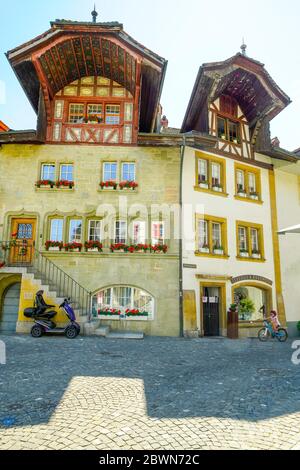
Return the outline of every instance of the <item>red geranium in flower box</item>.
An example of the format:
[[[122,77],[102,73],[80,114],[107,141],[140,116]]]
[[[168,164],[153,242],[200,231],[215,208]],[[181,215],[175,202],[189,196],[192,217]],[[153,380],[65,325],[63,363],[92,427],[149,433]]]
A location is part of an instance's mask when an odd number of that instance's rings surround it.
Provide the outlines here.
[[[64,245],[65,251],[76,251],[74,250],[81,252],[83,246],[82,243],[72,242]]]
[[[117,309],[109,308],[102,308],[98,310],[98,314],[104,316],[119,316],[121,315],[121,311]]]
[[[110,248],[111,250],[111,252],[120,251],[128,251],[128,245],[121,243],[117,243],[119,244],[112,244]]]
[[[108,181],[104,182],[101,182],[100,185],[101,189],[106,189],[113,188],[115,191],[117,188],[117,183],[114,181]]]
[[[63,242],[54,241],[48,240],[50,241],[46,241],[45,246],[45,247],[48,252],[50,248],[55,249],[61,251],[64,245],[63,246]]]
[[[67,188],[72,189],[75,185],[73,181],[63,180],[58,180],[56,183],[56,187],[58,188],[65,187],[69,187]]]
[[[124,181],[119,184],[121,190],[125,189],[123,188],[135,190],[139,185],[134,181]]]
[[[136,309],[127,309],[126,312],[125,311],[127,317],[148,317],[149,315],[149,313],[147,312],[141,312],[140,310]]]
[[[167,253],[168,249],[168,246],[166,245],[158,244],[156,245],[155,245],[151,247],[151,251],[155,253]]]
[[[85,247],[86,251],[92,250],[95,251],[102,252],[103,244],[98,241],[88,241],[86,242],[85,243]]]
[[[37,188],[41,188],[43,186],[51,186],[49,187],[54,188],[55,186],[55,182],[50,180],[40,180],[36,182],[36,186]]]

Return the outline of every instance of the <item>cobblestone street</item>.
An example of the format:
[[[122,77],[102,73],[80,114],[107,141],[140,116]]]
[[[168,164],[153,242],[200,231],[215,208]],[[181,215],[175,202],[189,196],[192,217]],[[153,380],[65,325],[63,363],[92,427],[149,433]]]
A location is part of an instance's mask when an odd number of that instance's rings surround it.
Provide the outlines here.
[[[72,341],[57,337],[50,337],[34,340],[28,336],[1,336],[7,347],[7,365],[0,365],[0,449],[139,449],[143,450],[160,449],[170,450],[213,449],[287,449],[300,448],[300,367],[291,364],[292,343],[280,344],[276,342],[261,344],[256,340],[230,341],[222,339],[187,340],[179,339],[147,338],[143,341],[109,340],[85,337]]]

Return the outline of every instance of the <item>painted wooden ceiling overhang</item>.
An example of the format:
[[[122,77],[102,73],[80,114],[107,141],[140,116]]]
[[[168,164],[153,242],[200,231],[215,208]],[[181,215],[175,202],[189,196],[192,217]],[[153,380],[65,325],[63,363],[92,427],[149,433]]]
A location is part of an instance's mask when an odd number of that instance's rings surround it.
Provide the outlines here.
[[[196,130],[202,132],[208,132],[208,105],[217,99],[220,95],[225,94],[229,95],[235,98],[238,102],[249,123],[251,129],[253,134],[258,128],[259,124],[264,120],[270,121],[286,107],[291,102],[289,97],[280,89],[265,69],[263,64],[240,53],[225,61],[205,64],[200,68],[188,107],[186,113],[182,127],[182,132],[187,132],[192,130]]]
[[[153,132],[157,109],[160,99],[167,65],[167,61],[143,46],[127,34],[120,23],[86,23],[57,20],[51,23],[51,29],[31,41],[20,46],[8,52],[7,57],[17,76],[35,111],[39,111],[41,89],[44,97],[46,112],[50,108],[49,104],[57,92],[70,83],[85,76],[101,76],[112,79],[124,87],[134,95],[140,92],[140,130],[144,132]]]
[[[9,131],[9,127],[4,123],[0,120],[0,132],[5,132]]]

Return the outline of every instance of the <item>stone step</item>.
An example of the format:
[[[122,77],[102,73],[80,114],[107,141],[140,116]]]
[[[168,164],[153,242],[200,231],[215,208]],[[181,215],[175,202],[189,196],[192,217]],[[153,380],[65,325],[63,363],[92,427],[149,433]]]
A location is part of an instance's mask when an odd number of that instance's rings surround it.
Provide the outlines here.
[[[112,331],[106,335],[106,338],[111,339],[122,339],[139,340],[143,340],[144,338],[144,333],[140,332],[136,332],[118,331]]]
[[[94,333],[96,336],[107,337],[110,332],[110,327],[106,326],[102,326],[102,327],[97,328]]]

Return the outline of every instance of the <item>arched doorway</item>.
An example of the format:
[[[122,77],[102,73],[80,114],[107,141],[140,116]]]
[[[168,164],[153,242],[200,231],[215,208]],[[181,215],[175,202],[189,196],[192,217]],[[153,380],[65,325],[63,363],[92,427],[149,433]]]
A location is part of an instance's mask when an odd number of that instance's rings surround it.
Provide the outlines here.
[[[0,333],[12,333],[16,332],[16,325],[18,317],[19,305],[20,299],[21,283],[15,283],[7,288],[5,292],[4,292],[2,305],[0,319]]]

